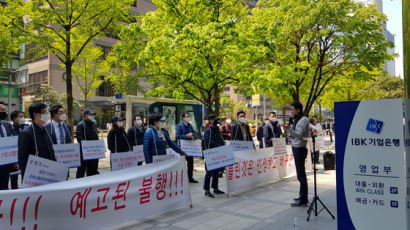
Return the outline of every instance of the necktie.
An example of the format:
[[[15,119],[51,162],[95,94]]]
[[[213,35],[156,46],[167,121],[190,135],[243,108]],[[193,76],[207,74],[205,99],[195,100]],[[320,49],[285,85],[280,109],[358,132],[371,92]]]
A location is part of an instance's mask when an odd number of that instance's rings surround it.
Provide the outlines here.
[[[0,124],[0,136],[2,137],[6,137],[4,135],[2,126],[3,126],[1,122]]]
[[[60,136],[59,134],[60,138],[60,144],[65,144],[64,135],[62,127],[62,124],[59,124],[58,126],[59,132]]]

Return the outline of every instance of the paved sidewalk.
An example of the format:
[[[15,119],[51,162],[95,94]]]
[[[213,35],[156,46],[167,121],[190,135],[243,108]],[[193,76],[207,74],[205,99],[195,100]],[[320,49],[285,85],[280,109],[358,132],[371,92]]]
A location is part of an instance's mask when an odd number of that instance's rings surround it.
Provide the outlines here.
[[[219,196],[215,199],[205,197],[202,189],[204,174],[203,160],[196,160],[195,163],[197,170],[194,175],[196,179],[201,182],[198,184],[191,184],[191,193],[193,204],[193,209],[188,208],[174,211],[158,216],[148,218],[109,229],[114,230],[128,230],[147,229],[154,230],[158,229],[177,230],[189,229],[192,230],[203,230],[212,229],[231,230],[250,229],[255,230],[259,229],[280,230],[294,229],[315,230],[323,229],[330,230],[337,229],[336,224],[336,220],[332,220],[330,216],[324,211],[317,217],[312,216],[310,222],[306,222],[307,212],[307,208],[291,208],[290,204],[293,198],[297,196],[299,184],[296,178],[292,178],[262,186],[243,193],[233,195],[229,198],[223,196]],[[320,170],[318,174],[318,192],[321,199],[336,216],[336,212],[335,171],[326,171]],[[313,174],[308,175],[309,187],[309,195],[310,201],[313,196]],[[220,180],[220,190],[225,188],[225,178]],[[295,218],[297,218],[297,228],[293,227]],[[318,167],[323,168],[322,164]]]

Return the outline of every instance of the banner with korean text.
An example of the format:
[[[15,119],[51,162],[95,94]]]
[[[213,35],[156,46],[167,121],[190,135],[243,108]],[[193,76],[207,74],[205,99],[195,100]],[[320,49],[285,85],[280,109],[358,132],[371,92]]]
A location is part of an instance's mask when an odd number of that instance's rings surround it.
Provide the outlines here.
[[[227,176],[226,177],[226,189],[227,193],[239,192],[248,190],[258,186],[282,179],[296,176],[296,170],[293,155],[290,146],[287,146],[287,152],[284,154],[275,154],[274,147],[255,150],[239,151],[235,151],[234,153],[236,164],[226,167]],[[311,171],[311,156],[308,154],[305,165],[307,171]]]
[[[0,165],[5,165],[15,163],[17,162],[18,158],[17,154],[18,150],[17,142],[18,138],[17,136],[12,136],[10,137],[6,137],[0,138]]]
[[[165,213],[177,209],[189,207],[191,203],[189,185],[187,176],[185,158],[180,158],[153,164],[130,168],[100,175],[25,189],[9,191],[0,191],[0,229],[19,229],[64,230],[79,229],[96,230],[108,228],[146,217]]]

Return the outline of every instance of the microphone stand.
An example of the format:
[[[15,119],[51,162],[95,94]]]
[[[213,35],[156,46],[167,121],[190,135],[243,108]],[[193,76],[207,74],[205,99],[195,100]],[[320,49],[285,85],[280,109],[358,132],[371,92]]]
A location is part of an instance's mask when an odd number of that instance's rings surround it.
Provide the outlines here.
[[[321,200],[317,194],[317,173],[316,162],[314,159],[313,163],[314,167],[314,197],[307,212],[308,214],[307,221],[309,221],[309,220],[313,210],[316,217],[317,216],[324,210],[325,210],[329,213],[333,220],[334,219],[335,219],[334,215],[333,215]],[[315,147],[316,139],[316,135],[312,132],[311,131],[310,135],[312,139],[313,151],[314,154],[316,152]],[[320,210],[318,210],[318,202],[320,202],[320,204],[324,207]]]

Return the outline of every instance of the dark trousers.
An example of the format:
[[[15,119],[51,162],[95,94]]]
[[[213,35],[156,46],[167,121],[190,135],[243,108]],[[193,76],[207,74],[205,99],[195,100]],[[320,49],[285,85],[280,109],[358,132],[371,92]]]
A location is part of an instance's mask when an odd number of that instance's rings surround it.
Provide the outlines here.
[[[97,159],[93,160],[85,160],[87,161],[82,160],[81,163],[81,167],[77,168],[76,177],[77,178],[81,178],[85,176],[85,173],[87,176],[91,176],[99,174],[98,169],[98,164],[99,160]]]
[[[305,161],[308,153],[307,148],[303,147],[292,147],[294,158],[296,168],[297,178],[300,183],[300,187],[299,194],[300,202],[305,203],[303,202],[308,202],[308,187],[305,169]]]
[[[260,149],[264,148],[263,143],[263,141],[259,141],[259,147]]]
[[[12,189],[18,189],[18,174],[14,175],[10,175],[11,190]]]
[[[214,189],[218,189],[219,171],[221,170],[218,170],[208,171],[206,167],[205,166],[206,172],[204,182],[204,187],[203,187],[205,191],[209,191],[210,190],[211,179],[212,177],[212,185],[211,187]]]
[[[194,161],[193,157],[191,157],[187,156],[186,159],[187,164],[188,178],[189,180],[193,180],[193,173],[194,165]]]
[[[317,152],[313,152],[312,155],[312,163],[319,163],[319,151],[315,151]]]
[[[10,166],[8,165],[4,165],[6,166],[0,166],[0,190],[8,190],[9,176]]]

